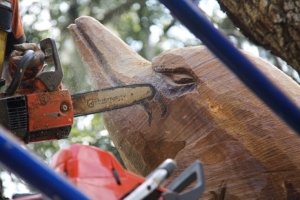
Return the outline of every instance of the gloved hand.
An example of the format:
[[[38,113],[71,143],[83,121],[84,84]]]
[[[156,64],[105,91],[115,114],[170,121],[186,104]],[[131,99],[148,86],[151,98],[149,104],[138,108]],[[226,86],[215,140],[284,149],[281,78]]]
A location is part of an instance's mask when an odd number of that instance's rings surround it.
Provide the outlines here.
[[[37,44],[33,43],[24,43],[22,44],[14,45],[15,49],[10,55],[9,58],[9,73],[13,78],[16,69],[24,54],[27,50],[33,50],[35,53],[34,59],[30,62],[29,66],[26,69],[24,74],[22,78],[22,82],[23,81],[29,80],[35,78],[37,74],[43,70],[44,66],[45,57],[44,53],[40,49]]]
[[[47,91],[43,84],[40,84],[40,81],[37,80],[36,77],[39,73],[41,73],[46,65],[45,62],[49,62],[47,63],[53,62],[52,57],[53,56],[46,56],[42,50],[41,50],[37,44],[33,43],[24,43],[22,44],[14,45],[15,49],[10,55],[9,60],[9,73],[11,76],[13,78],[18,65],[26,51],[29,50],[33,50],[35,55],[26,69],[22,78],[21,84],[17,90],[18,93],[23,94],[27,94],[36,92],[40,92]],[[62,88],[61,84],[58,89]]]

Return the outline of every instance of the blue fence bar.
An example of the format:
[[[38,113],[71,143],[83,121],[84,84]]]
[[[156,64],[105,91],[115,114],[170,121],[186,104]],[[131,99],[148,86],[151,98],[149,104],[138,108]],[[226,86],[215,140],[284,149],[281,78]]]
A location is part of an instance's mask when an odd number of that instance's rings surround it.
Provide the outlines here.
[[[300,111],[298,107],[284,94],[268,79],[243,55],[228,41],[226,37],[217,30],[192,2],[191,0],[160,0],[183,25],[184,25],[197,37],[229,68],[265,103],[291,127],[295,130],[298,135],[300,135]]]
[[[61,200],[74,199],[86,200],[89,199],[66,180],[62,177],[57,174],[44,163],[38,159],[32,154],[28,152],[20,146],[20,144],[13,140],[7,131],[0,127],[0,162],[8,169],[13,172],[29,184],[51,199]]]

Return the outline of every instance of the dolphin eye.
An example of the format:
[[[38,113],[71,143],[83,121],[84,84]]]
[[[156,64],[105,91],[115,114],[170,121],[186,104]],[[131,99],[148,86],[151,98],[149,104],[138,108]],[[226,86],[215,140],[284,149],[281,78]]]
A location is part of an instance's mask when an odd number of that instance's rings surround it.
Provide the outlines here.
[[[163,88],[163,94],[172,98],[175,97],[181,96],[185,94],[195,92],[198,86],[198,79],[196,75],[190,68],[187,68],[181,65],[182,66],[166,65],[155,65],[157,66],[153,67],[154,71],[158,74],[160,78],[165,84],[160,84],[160,86],[158,86]]]
[[[167,74],[169,75],[165,74],[165,75],[169,76],[173,81],[174,82],[178,84],[186,84],[195,83],[195,82],[194,78],[189,75],[185,74],[177,74],[173,73],[175,74]]]
[[[189,84],[193,84],[197,82],[197,80],[196,76],[191,70],[181,67],[174,68],[156,67],[154,70],[159,73],[163,74],[166,78],[169,83],[170,81],[177,84],[184,85]]]

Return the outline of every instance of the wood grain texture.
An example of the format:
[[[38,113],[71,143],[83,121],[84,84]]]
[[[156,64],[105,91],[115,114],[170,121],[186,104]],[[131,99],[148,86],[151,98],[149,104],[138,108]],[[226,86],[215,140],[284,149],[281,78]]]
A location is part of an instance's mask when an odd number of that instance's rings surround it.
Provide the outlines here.
[[[139,56],[120,40],[94,19],[87,17],[82,17],[76,20],[76,24],[69,27],[82,58],[83,62],[87,64],[87,70],[91,72],[90,77],[94,84],[95,89],[111,86],[134,83],[151,83],[156,89],[156,95],[153,100],[142,105],[138,105],[105,113],[105,124],[114,143],[121,155],[128,169],[145,176],[167,158],[175,159],[178,165],[177,170],[172,177],[175,177],[197,159],[201,160],[204,164],[206,179],[206,189],[203,199],[295,199],[300,198],[299,192],[300,184],[300,139],[247,88],[217,59],[203,46],[175,49],[163,52],[150,63]],[[260,69],[300,106],[300,93],[299,86],[290,78],[273,66],[262,59],[245,53],[253,62]]]

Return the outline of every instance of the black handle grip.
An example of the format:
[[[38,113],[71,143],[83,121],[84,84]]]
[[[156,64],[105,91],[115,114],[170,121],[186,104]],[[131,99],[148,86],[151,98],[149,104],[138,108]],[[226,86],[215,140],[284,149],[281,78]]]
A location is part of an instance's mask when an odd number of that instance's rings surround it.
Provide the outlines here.
[[[187,199],[192,200],[198,200],[203,193],[205,188],[205,182],[204,171],[202,165],[200,161],[196,161],[196,162],[179,175],[167,188],[168,189],[173,192],[163,194],[162,196],[163,196],[165,200],[183,200]],[[193,183],[195,182],[196,180],[196,184],[192,189],[181,194],[178,194],[181,192],[187,187]]]
[[[23,76],[26,69],[27,68],[34,57],[35,55],[34,51],[30,50],[27,50],[20,61],[15,71],[14,76],[12,80],[10,85],[9,86],[6,90],[6,96],[10,96],[14,94],[21,83],[22,79]]]
[[[47,56],[51,56],[54,63],[55,70],[54,71],[44,72],[36,76],[36,78],[41,80],[41,82],[43,82],[46,87],[48,91],[52,92],[53,91],[58,87],[61,82],[63,77],[63,73],[57,50],[57,48],[55,42],[52,38],[46,38],[40,42],[40,45],[41,49],[44,53]],[[51,49],[52,54],[48,55],[47,55],[46,49]]]

